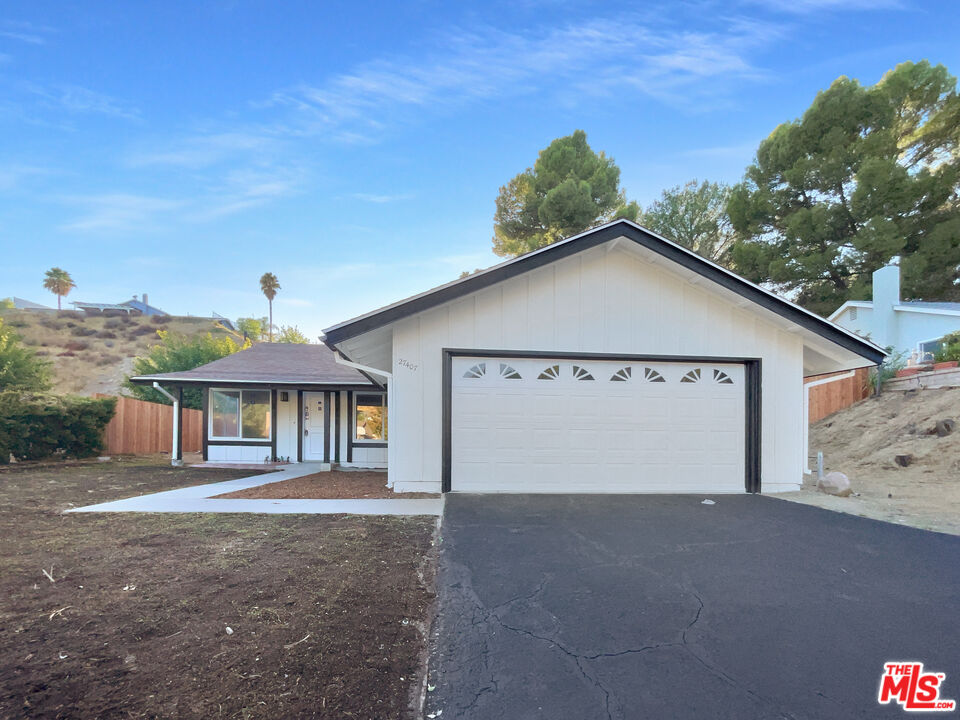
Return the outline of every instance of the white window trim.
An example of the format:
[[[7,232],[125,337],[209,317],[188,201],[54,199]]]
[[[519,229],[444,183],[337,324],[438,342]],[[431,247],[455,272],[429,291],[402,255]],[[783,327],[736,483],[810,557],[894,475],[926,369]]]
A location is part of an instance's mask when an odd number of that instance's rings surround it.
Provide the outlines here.
[[[367,445],[384,445],[388,443],[389,433],[389,407],[387,403],[387,393],[383,391],[355,391],[353,395],[351,413],[351,423],[349,431],[354,438],[350,441],[354,446]],[[383,399],[383,407],[386,412],[387,428],[387,438],[383,439],[359,439],[356,437],[358,396],[361,394],[366,395],[380,395]]]
[[[208,412],[207,433],[208,441],[251,442],[249,443],[266,444],[273,440],[275,418],[273,416],[273,391],[260,388],[214,387],[209,387],[208,392]],[[251,391],[265,391],[271,393],[271,399],[269,411],[270,415],[270,435],[265,438],[245,438],[241,435],[235,436],[213,436],[213,402],[212,395],[214,391],[219,392],[240,392],[238,420],[238,429],[242,434],[242,417],[243,393]]]

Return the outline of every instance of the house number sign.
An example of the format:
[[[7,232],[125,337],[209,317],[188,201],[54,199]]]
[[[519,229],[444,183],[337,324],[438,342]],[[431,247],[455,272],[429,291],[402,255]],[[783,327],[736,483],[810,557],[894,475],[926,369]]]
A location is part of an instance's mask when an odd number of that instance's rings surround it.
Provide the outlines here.
[[[419,363],[413,363],[401,357],[398,361],[398,366],[406,368],[414,372],[418,371]]]

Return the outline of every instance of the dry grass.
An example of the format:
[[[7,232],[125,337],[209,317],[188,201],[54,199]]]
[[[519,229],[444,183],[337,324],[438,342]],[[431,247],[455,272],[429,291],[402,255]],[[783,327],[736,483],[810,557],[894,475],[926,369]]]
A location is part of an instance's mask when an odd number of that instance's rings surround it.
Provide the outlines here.
[[[942,438],[930,433],[937,420],[948,418],[960,421],[960,388],[885,393],[878,398],[871,398],[830,416],[811,426],[810,437],[810,452],[824,451],[826,471],[837,470],[849,476],[855,496],[839,498],[819,493],[808,483],[801,492],[784,494],[786,498],[873,518],[960,535],[960,429]],[[899,467],[893,459],[898,455],[913,455],[913,462],[907,467]]]
[[[132,371],[132,358],[144,354],[159,341],[157,330],[165,330],[190,336],[203,333],[226,334],[206,318],[175,318],[116,316],[88,316],[70,311],[55,314],[10,310],[4,310],[3,321],[21,336],[24,344],[54,364],[54,391],[64,393],[92,394],[96,393],[117,394],[124,375]]]

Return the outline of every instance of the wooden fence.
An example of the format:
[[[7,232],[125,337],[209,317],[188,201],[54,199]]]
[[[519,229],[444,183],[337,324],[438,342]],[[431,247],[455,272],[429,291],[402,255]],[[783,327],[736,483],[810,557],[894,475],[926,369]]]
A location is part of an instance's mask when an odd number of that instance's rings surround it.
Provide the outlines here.
[[[116,413],[105,429],[105,452],[112,454],[153,454],[172,451],[172,406],[126,397],[117,397]],[[183,452],[198,452],[202,450],[202,414],[201,410],[183,409]],[[110,397],[98,393],[95,397]]]
[[[870,396],[872,391],[869,380],[870,368],[859,368],[852,377],[809,388],[808,422],[812,424],[823,418]],[[842,373],[833,373],[805,378],[805,383],[827,378]]]

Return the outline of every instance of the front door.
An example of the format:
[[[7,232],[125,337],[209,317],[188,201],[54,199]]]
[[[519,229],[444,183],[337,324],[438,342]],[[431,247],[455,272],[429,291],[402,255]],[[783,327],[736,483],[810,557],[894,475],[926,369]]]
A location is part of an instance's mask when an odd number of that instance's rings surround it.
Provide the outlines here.
[[[308,392],[304,394],[303,449],[303,461],[324,461],[325,441],[325,394]]]

